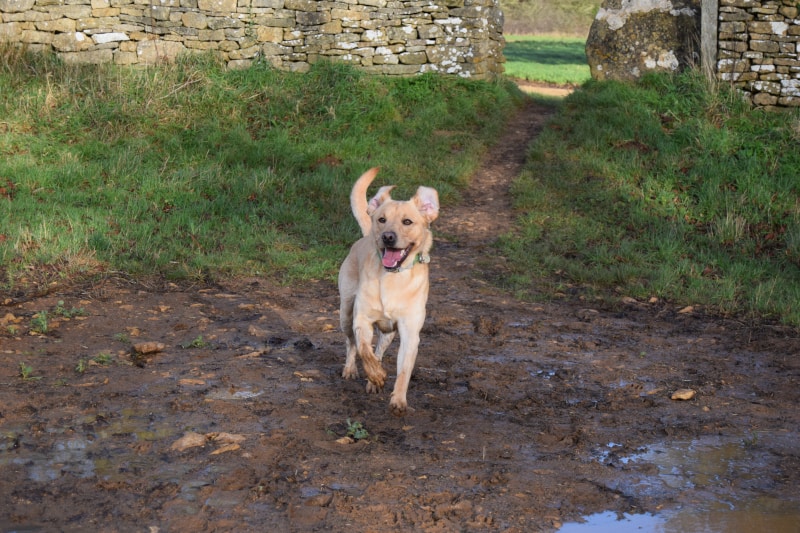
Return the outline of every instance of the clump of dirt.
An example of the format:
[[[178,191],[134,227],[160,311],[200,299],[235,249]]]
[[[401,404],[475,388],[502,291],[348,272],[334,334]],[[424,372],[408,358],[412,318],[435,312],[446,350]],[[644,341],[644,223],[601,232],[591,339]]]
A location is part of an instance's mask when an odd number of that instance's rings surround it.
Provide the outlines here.
[[[328,281],[286,289],[259,279],[236,279],[217,286],[152,288],[118,278],[21,302],[6,300],[0,315],[0,520],[4,530],[233,531],[291,530],[552,531],[564,523],[596,512],[657,513],[715,499],[777,499],[797,508],[800,483],[797,430],[800,419],[800,344],[793,331],[701,316],[664,304],[627,301],[612,311],[577,302],[524,303],[498,290],[485,280],[503,266],[490,244],[514,222],[507,187],[524,161],[526,148],[548,113],[531,102],[515,118],[458,206],[443,206],[432,260],[430,309],[408,398],[414,411],[404,418],[391,417],[388,407],[395,349],[384,363],[391,377],[383,394],[366,395],[364,382],[341,379],[345,345],[338,327],[338,294]],[[690,483],[664,482],[658,463],[647,455],[710,440],[736,448],[738,459],[722,471]],[[689,401],[670,399],[678,388],[696,392]]]

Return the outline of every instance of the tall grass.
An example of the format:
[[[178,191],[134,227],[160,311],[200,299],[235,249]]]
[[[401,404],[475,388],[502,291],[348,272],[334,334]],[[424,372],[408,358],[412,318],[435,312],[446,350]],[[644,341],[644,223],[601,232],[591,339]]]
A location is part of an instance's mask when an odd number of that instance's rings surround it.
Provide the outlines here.
[[[227,71],[209,56],[147,69],[66,65],[49,55],[29,55],[9,47],[0,50],[0,213],[0,288],[10,291],[108,271],[182,279],[206,279],[228,274],[259,273],[287,280],[331,277],[357,231],[347,200],[352,181],[369,166],[382,166],[380,179],[399,184],[401,196],[422,183],[438,187],[444,202],[451,202],[521,96],[512,84],[472,81],[429,75],[404,79],[373,77],[342,64],[316,63],[309,74],[279,72],[262,63],[244,71]]]
[[[573,293],[604,297],[621,293],[641,299],[656,297],[683,304],[696,304],[718,313],[769,317],[800,326],[800,151],[800,117],[796,111],[777,113],[751,109],[735,92],[726,87],[710,87],[700,74],[693,71],[678,75],[649,75],[636,85],[590,82],[565,100],[561,112],[531,147],[527,169],[514,185],[517,207],[522,210],[519,233],[504,238],[501,247],[516,267],[508,283],[523,295],[542,289],[541,280],[548,280],[550,295]]]

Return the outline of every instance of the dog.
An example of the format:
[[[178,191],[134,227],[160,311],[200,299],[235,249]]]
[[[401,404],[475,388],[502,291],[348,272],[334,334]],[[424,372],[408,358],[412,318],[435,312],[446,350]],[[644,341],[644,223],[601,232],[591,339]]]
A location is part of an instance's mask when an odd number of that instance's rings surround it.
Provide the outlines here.
[[[367,202],[367,191],[380,169],[372,168],[361,175],[352,188],[350,199],[351,210],[362,231],[362,238],[353,244],[339,271],[338,284],[340,295],[340,325],[346,337],[346,359],[342,377],[355,380],[359,375],[356,363],[356,354],[360,358],[368,380],[366,387],[367,393],[377,393],[383,389],[387,375],[382,366],[383,356],[397,333],[401,336],[397,359],[397,375],[389,406],[394,416],[404,416],[408,410],[407,391],[416,360],[429,292],[429,253],[434,241],[429,225],[439,216],[438,192],[433,188],[420,186],[413,197],[407,201],[394,201],[390,194],[394,186],[384,186]],[[376,327],[379,333],[374,352],[372,342]]]

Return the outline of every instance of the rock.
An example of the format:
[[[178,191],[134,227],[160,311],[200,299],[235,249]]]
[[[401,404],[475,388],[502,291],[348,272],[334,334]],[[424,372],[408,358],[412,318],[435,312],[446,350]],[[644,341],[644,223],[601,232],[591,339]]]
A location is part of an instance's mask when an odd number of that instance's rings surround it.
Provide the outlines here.
[[[701,16],[701,2],[697,0],[604,0],[591,27],[586,46],[586,53],[592,77],[597,80],[635,80],[648,71],[677,71],[693,63],[699,63],[699,57],[695,57],[699,49]]]
[[[685,401],[693,399],[696,395],[696,391],[690,389],[682,388],[684,389],[679,389],[674,392],[671,396],[671,400],[678,400]]]

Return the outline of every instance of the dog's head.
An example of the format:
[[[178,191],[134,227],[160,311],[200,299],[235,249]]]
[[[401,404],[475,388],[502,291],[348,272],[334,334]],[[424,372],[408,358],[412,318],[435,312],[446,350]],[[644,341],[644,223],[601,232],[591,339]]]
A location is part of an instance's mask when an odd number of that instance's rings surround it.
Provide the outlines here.
[[[438,192],[431,187],[419,187],[414,197],[407,201],[398,201],[391,199],[390,193],[394,186],[385,186],[369,201],[367,210],[372,220],[372,235],[381,256],[383,266],[386,270],[395,271],[401,268],[404,264],[412,264],[418,254],[426,254],[432,244],[432,238],[429,227],[430,223],[437,218],[439,210]]]

